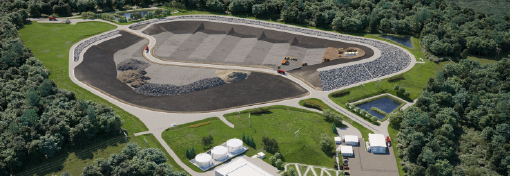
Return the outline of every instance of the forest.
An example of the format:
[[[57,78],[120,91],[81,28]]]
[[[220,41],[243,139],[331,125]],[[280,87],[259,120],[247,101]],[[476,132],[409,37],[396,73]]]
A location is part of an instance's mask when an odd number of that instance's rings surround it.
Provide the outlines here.
[[[19,37],[17,28],[21,27],[24,23],[24,18],[15,19],[17,13],[7,13],[3,10],[0,14],[0,123],[0,175],[7,175],[21,171],[28,166],[36,164],[51,158],[61,153],[63,148],[67,147],[82,148],[91,140],[100,136],[120,135],[123,120],[109,107],[81,99],[77,99],[72,91],[58,88],[52,80],[47,79],[50,72],[43,66],[42,62],[35,58],[30,49],[25,47]]]
[[[172,166],[165,162],[167,161],[164,153],[160,149],[148,148],[142,149],[135,143],[128,143],[122,150],[120,154],[111,154],[108,159],[100,158],[94,160],[92,164],[86,166],[83,170],[81,176],[126,175],[134,175],[157,176],[187,176],[186,172],[182,172],[174,171]],[[65,173],[60,176],[66,176],[70,175]]]
[[[401,129],[398,135],[398,154],[402,159],[403,170],[409,175],[510,175],[510,127],[509,122],[510,104],[509,100],[510,84],[510,58],[505,58],[495,63],[482,65],[478,62],[473,60],[461,60],[459,64],[451,64],[445,65],[443,70],[439,72],[435,78],[429,78],[423,93],[418,99],[415,105],[406,109],[403,115],[390,117],[391,126]]]

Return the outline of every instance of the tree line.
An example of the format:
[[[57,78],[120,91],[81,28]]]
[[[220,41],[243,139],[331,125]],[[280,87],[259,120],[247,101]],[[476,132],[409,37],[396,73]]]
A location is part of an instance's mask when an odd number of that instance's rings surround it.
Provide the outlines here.
[[[451,64],[445,65],[443,70],[437,73],[437,77],[429,79],[423,93],[417,100],[415,105],[406,109],[404,113],[391,115],[390,122],[395,128],[399,128],[398,139],[398,154],[402,159],[403,170],[410,175],[510,175],[510,127],[509,123],[510,105],[509,99],[510,85],[510,58],[504,58],[498,62],[482,65],[478,61],[470,60],[461,60],[459,64]]]
[[[0,152],[0,175],[6,175],[16,173],[31,165],[37,164],[57,155],[66,147],[82,148],[87,143],[99,136],[110,136],[119,134],[123,121],[111,107],[76,98],[74,92],[63,89],[59,89],[53,81],[48,79],[49,72],[44,66],[40,60],[36,59],[30,49],[24,46],[18,34],[18,28],[23,26],[25,18],[15,11],[6,11],[4,5],[0,13]]]

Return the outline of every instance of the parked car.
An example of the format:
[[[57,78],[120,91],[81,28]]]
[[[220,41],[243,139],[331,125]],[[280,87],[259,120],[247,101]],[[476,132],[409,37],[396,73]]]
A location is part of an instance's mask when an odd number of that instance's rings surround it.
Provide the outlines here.
[[[344,166],[348,166],[348,163],[343,163]]]
[[[348,159],[343,159],[344,164],[345,163],[348,163]]]
[[[350,173],[348,172],[344,172],[344,175],[350,175]]]
[[[349,167],[344,167],[344,170],[349,170]]]

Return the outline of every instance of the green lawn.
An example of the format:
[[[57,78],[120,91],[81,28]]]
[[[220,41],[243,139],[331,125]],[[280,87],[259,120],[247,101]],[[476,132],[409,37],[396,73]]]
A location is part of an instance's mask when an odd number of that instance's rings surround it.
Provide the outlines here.
[[[346,116],[336,111],[338,114],[340,114],[344,121],[350,124],[354,127],[358,129],[362,135],[362,139],[363,137],[365,141],[368,140],[368,134],[372,133],[373,134],[375,133],[364,126]],[[333,109],[322,101],[322,100],[314,98],[309,98],[311,99],[304,99],[307,100],[315,100],[320,102],[324,105],[328,107],[328,109],[330,109],[335,110]],[[302,106],[303,106],[303,101],[305,100],[302,100],[298,103]],[[343,126],[343,124],[341,125],[336,125],[339,127]]]
[[[404,176],[405,174],[406,173],[402,170],[402,166],[400,163],[401,159],[398,155],[398,151],[397,147],[398,143],[397,139],[397,135],[399,131],[391,126],[390,124],[388,127],[388,132],[390,136],[392,148],[395,156],[400,176]]]
[[[112,107],[124,121],[123,129],[127,129],[130,142],[136,142],[139,144],[144,144],[143,140],[136,137],[133,134],[138,132],[147,131],[147,127],[135,116],[79,86],[73,83],[69,77],[68,67],[69,57],[69,51],[72,45],[85,38],[99,34],[117,28],[114,26],[106,23],[94,22],[79,23],[75,25],[63,24],[34,23],[26,25],[18,31],[25,45],[31,49],[36,58],[40,59],[47,69],[52,70],[49,78],[54,80],[58,87],[75,92],[77,98],[82,98],[86,100],[91,100]],[[98,139],[93,141],[83,149],[66,149],[59,155],[47,162],[29,168],[27,169],[47,168],[46,171],[36,172],[40,175],[60,175],[56,168],[65,168],[62,170],[71,172],[74,175],[79,175],[82,168],[98,157],[107,158],[110,153],[119,153],[125,145],[124,139],[117,143],[101,146],[95,146],[103,140]]]
[[[332,168],[332,159],[320,149],[320,135],[325,132],[332,138],[334,135],[331,130],[331,123],[326,122],[319,113],[297,108],[282,106],[271,106],[271,112],[262,114],[251,114],[251,127],[249,127],[248,112],[242,111],[239,119],[235,113],[223,115],[230,123],[234,124],[235,128],[231,128],[225,124],[218,118],[214,117],[170,128],[163,132],[162,137],[183,162],[197,172],[202,172],[197,167],[191,164],[185,155],[186,147],[194,146],[196,154],[207,151],[210,147],[204,147],[201,142],[201,138],[205,136],[212,135],[214,139],[213,146],[220,145],[230,139],[235,138],[241,139],[243,132],[254,138],[255,142],[255,148],[251,147],[245,155],[252,156],[259,152],[266,152],[266,157],[265,162],[270,163],[269,158],[274,155],[265,151],[261,141],[263,137],[268,137],[277,141],[283,157],[283,162],[299,163],[322,166]],[[191,125],[210,121],[212,123],[195,128],[187,128]],[[296,143],[294,133],[299,130],[299,139]]]

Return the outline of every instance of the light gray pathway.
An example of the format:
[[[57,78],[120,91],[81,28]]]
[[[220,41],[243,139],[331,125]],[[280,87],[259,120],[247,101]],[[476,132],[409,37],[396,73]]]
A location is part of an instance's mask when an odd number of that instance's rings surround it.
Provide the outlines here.
[[[82,62],[81,58],[78,62],[74,62],[74,48],[82,42],[80,42],[71,47],[69,58],[69,75],[73,82],[136,116],[148,127],[149,131],[138,133],[134,135],[153,133],[161,144],[176,161],[179,165],[192,175],[212,175],[212,172],[198,173],[194,171],[182,162],[168,145],[161,137],[162,132],[174,123],[181,124],[195,121],[211,117],[218,117],[226,124],[231,127],[235,127],[224,118],[222,114],[248,109],[265,106],[276,105],[284,105],[303,108],[298,105],[299,100],[310,98],[318,98],[322,100],[331,107],[375,132],[387,135],[387,128],[388,122],[382,122],[380,126],[373,125],[367,122],[343,108],[337,105],[327,97],[332,92],[357,86],[364,83],[375,81],[375,79],[365,81],[352,85],[329,91],[317,91],[311,88],[298,79],[288,75],[281,75],[295,82],[306,89],[310,92],[309,96],[293,99],[241,108],[207,113],[169,113],[149,110],[136,107],[125,104],[94,89],[82,83],[75,78],[74,73],[74,68]],[[267,73],[273,73],[274,71],[269,69],[226,65],[204,64],[177,62],[159,60],[151,55],[144,52],[143,55],[152,62],[177,66],[194,66],[217,69],[231,69],[251,71],[257,71]],[[93,21],[100,21],[109,23],[117,26],[119,30],[126,30],[149,39],[149,48],[153,48],[157,40],[153,36],[149,36],[142,33],[143,30],[130,30],[127,25],[117,25],[113,23],[102,20],[92,20],[72,19],[71,23]],[[270,47],[264,52],[263,42],[259,40],[253,48],[259,47],[260,50],[251,50],[246,59],[250,59],[254,57],[263,55],[262,59],[265,59],[266,55],[260,53],[268,53]],[[399,72],[379,78],[382,79],[403,73],[411,69],[416,64],[416,59],[411,59],[411,64],[405,69]],[[371,61],[380,56],[380,50],[374,49],[374,56],[368,59],[363,60],[362,62]],[[379,172],[371,171],[364,171],[362,175],[377,175]],[[232,42],[230,48],[231,48],[223,58],[226,58],[230,52],[235,46],[239,40],[236,42]],[[341,65],[333,65],[323,69],[332,69]],[[81,54],[82,58],[84,53],[91,46],[87,46]],[[415,57],[406,50],[404,50],[410,57]],[[214,22],[227,23],[229,22],[216,21]],[[309,35],[314,37],[323,38],[319,36]],[[189,22],[193,19],[185,19]],[[150,27],[153,23],[144,28]],[[356,42],[346,42],[350,44]],[[96,42],[95,45],[101,42]]]

